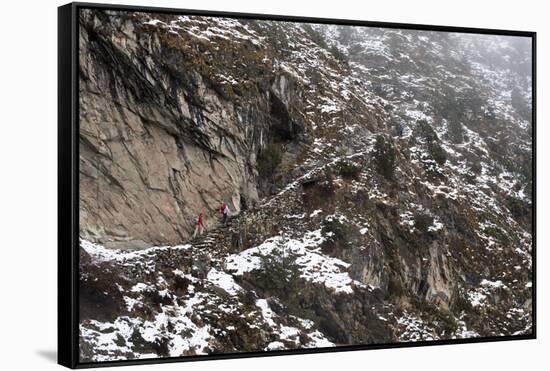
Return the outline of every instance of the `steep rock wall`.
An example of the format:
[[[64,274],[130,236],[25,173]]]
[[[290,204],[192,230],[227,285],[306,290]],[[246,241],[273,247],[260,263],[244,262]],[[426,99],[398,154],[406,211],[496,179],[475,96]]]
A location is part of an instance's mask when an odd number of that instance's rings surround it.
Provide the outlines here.
[[[274,132],[285,141],[296,137],[303,126],[290,118],[291,104],[300,93],[300,87],[292,77],[284,73],[266,75],[256,81],[251,92],[236,98],[234,84],[212,80],[212,74],[200,70],[201,50],[194,53],[165,45],[171,41],[160,30],[141,24],[139,15],[113,18],[113,22],[105,22],[110,13],[93,13],[84,11],[81,16],[80,39],[80,161],[81,237],[104,244],[109,247],[140,248],[157,244],[175,244],[187,239],[193,230],[193,217],[203,211],[206,227],[217,223],[217,209],[222,201],[228,202],[233,213],[239,213],[242,197],[251,205],[258,200],[256,154]]]

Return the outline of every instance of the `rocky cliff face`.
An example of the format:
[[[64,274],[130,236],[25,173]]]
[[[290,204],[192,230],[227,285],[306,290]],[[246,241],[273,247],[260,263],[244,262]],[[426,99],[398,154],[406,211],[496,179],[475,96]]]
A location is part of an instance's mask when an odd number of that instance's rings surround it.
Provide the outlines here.
[[[137,248],[163,243],[176,243],[189,237],[193,216],[204,211],[207,225],[214,222],[211,216],[222,200],[229,200],[233,209],[239,211],[242,204],[258,202],[258,183],[255,156],[270,138],[293,139],[303,130],[302,118],[296,115],[302,93],[293,76],[283,71],[271,72],[269,64],[259,61],[271,52],[252,37],[241,44],[227,42],[213,48],[204,41],[197,43],[190,34],[184,39],[163,28],[162,23],[142,23],[147,19],[142,15],[121,16],[91,12],[82,14],[80,32],[80,99],[81,213],[82,236],[112,247]],[[237,66],[235,57],[226,54],[228,46],[235,46],[231,53],[245,57]],[[232,76],[250,75],[254,77],[241,85]],[[243,28],[244,35],[251,31]]]
[[[213,18],[115,12],[83,11],[80,18],[81,359],[88,361],[199,354],[524,334],[531,332],[532,268],[531,80],[529,40],[519,38]],[[204,212],[207,235],[191,240],[193,215]],[[220,226],[217,209],[222,201],[230,202],[231,216],[228,226]]]

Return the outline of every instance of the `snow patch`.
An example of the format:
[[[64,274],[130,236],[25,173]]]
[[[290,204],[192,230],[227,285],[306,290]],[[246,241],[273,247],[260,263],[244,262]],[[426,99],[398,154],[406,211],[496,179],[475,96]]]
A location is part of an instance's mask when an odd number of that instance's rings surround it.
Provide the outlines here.
[[[213,268],[207,273],[207,280],[226,291],[229,295],[234,296],[243,291],[243,290],[234,280],[232,276],[224,272],[219,271]]]
[[[311,282],[323,284],[328,288],[333,290],[337,293],[345,293],[349,294],[353,293],[353,285],[362,285],[361,283],[353,280],[345,270],[351,265],[337,258],[332,257],[322,254],[320,244],[325,241],[320,229],[314,231],[305,233],[302,239],[294,239],[281,236],[272,237],[260,245],[229,256],[225,261],[225,268],[234,275],[243,275],[244,273],[254,271],[262,268],[262,262],[261,257],[273,254],[275,252],[282,254],[291,254],[295,256],[295,262],[301,273],[301,277]]]

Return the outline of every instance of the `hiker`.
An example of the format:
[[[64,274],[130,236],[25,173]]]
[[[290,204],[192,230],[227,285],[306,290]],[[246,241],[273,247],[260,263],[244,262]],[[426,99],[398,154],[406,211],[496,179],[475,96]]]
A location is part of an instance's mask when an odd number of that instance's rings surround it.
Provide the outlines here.
[[[223,212],[222,221],[222,225],[224,225],[226,224],[229,212],[228,204],[224,203]]]
[[[193,236],[194,239],[197,235],[202,235],[202,234],[204,230],[203,217],[202,212],[200,212],[198,218],[195,216],[194,220],[195,228]]]

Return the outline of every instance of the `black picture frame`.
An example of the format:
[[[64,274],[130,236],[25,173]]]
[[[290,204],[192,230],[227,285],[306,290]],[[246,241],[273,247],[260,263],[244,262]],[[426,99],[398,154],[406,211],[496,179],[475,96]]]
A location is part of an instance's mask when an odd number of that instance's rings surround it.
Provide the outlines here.
[[[536,152],[536,103],[537,99],[536,82],[536,32],[478,28],[469,28],[416,24],[394,23],[322,18],[182,9],[121,5],[114,5],[76,2],[58,7],[58,319],[58,363],[69,368],[81,368],[165,363],[255,357],[378,349],[457,344],[471,344],[487,342],[536,339],[537,310],[536,289]],[[532,151],[533,197],[532,228],[533,244],[532,249],[533,273],[532,298],[532,333],[527,335],[507,336],[381,344],[339,346],[332,348],[322,348],[274,351],[270,352],[246,352],[150,359],[110,361],[94,363],[79,363],[78,273],[79,223],[79,137],[78,20],[79,9],[95,9],[163,13],[262,20],[289,21],[295,22],[395,28],[411,30],[437,31],[527,37],[532,39]]]

